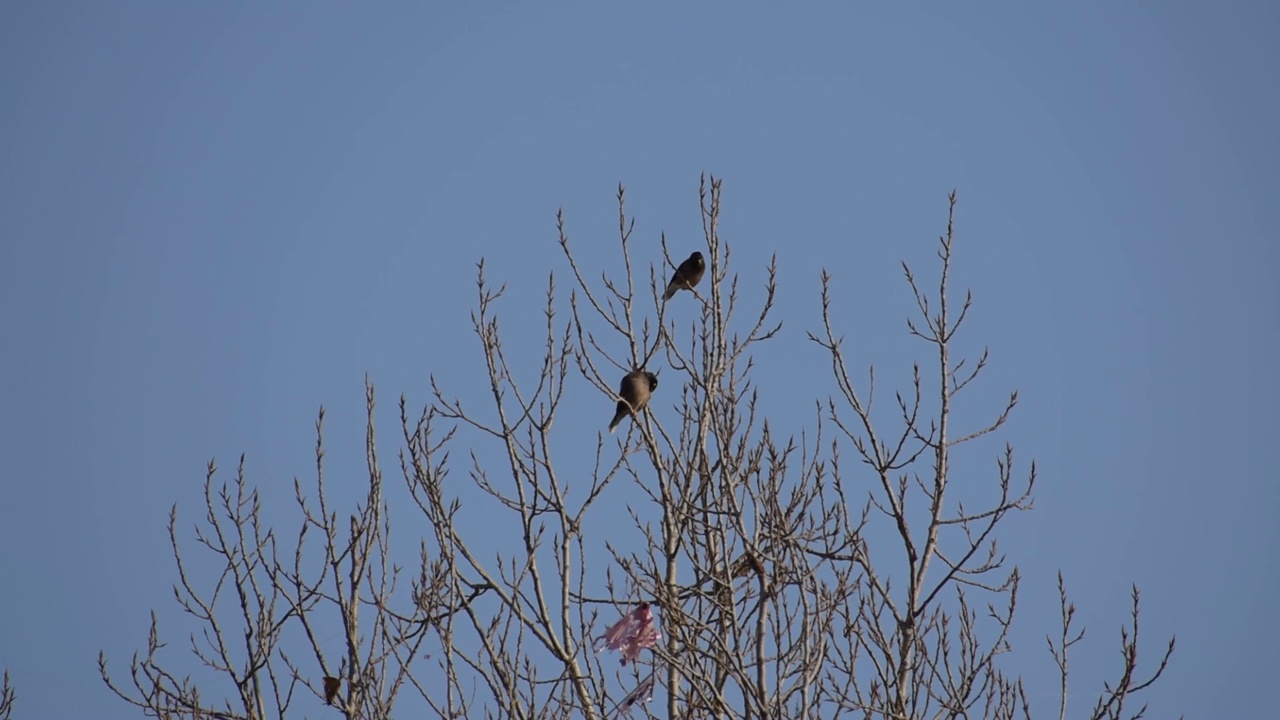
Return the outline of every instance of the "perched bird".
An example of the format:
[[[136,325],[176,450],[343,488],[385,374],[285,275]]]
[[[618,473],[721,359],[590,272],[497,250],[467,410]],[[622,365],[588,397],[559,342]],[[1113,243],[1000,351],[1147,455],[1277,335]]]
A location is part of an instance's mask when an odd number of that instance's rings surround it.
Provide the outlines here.
[[[337,696],[341,686],[341,680],[337,678],[327,676],[323,678],[324,693],[327,706],[332,705]]]
[[[705,273],[705,263],[702,253],[695,251],[686,260],[681,263],[667,286],[664,296],[664,301],[672,298],[676,292],[682,289],[691,289],[699,283]]]
[[[609,432],[613,432],[619,423],[629,414],[637,413],[646,406],[652,393],[658,387],[658,378],[656,374],[641,370],[636,370],[627,374],[623,379],[618,393],[622,399],[618,401],[615,414],[609,426]]]

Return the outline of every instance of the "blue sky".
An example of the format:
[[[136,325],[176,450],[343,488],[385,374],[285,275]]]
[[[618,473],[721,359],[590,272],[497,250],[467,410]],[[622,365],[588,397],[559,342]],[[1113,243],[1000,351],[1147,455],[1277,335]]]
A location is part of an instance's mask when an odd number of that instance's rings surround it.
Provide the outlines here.
[[[1001,545],[1025,572],[1018,641],[1040,686],[1050,669],[1042,638],[1056,616],[1054,573],[1063,568],[1089,635],[1080,668],[1112,668],[1130,581],[1143,587],[1149,653],[1173,631],[1180,638],[1172,669],[1150,697],[1152,717],[1260,717],[1266,715],[1278,630],[1277,477],[1268,447],[1275,429],[1278,252],[1264,211],[1278,198],[1280,13],[1271,3],[1058,3],[731,5],[514,4],[445,9],[416,4],[0,3],[0,573],[0,665],[11,669],[23,718],[135,717],[98,682],[94,662],[101,647],[121,672],[157,607],[177,645],[187,633],[171,603],[172,566],[163,527],[175,501],[188,529],[198,514],[203,465],[213,456],[229,471],[242,451],[272,510],[288,516],[292,476],[309,477],[316,407],[328,407],[331,474],[360,473],[365,372],[380,389],[384,452],[392,459],[396,396],[426,401],[428,372],[462,393],[476,392],[478,349],[468,331],[477,259],[510,288],[502,313],[512,346],[538,347],[537,309],[550,272],[569,285],[555,240],[554,211],[564,206],[581,259],[597,270],[616,264],[616,183],[626,183],[641,262],[657,261],[660,231],[682,252],[700,242],[696,185],[703,170],[725,178],[724,234],[754,297],[770,254],[779,254],[783,338],[760,355],[759,381],[779,420],[797,432],[811,422],[811,401],[834,391],[803,331],[819,327],[816,275],[823,266],[835,275],[838,316],[864,364],[895,373],[926,351],[903,332],[911,301],[897,264],[905,258],[926,274],[952,187],[959,191],[957,282],[976,293],[969,348],[991,347],[991,371],[974,395],[973,419],[1015,387],[1022,399],[1006,438],[1042,471],[1035,513],[1011,519]],[[581,381],[563,427],[590,448],[613,408]],[[1080,712],[1095,688],[1082,680],[1071,695]],[[994,462],[997,442],[977,449],[973,463]]]

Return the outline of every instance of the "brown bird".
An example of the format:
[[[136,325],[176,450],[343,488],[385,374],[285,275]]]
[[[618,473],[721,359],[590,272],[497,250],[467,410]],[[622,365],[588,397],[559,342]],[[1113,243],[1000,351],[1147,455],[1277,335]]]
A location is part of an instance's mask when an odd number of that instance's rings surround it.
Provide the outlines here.
[[[629,414],[637,413],[646,406],[652,393],[658,387],[658,378],[656,374],[641,370],[629,372],[623,379],[619,391],[620,399],[617,404],[615,414],[609,426],[609,432],[613,432],[619,423]]]
[[[691,289],[697,285],[703,277],[705,270],[705,262],[701,253],[695,251],[686,260],[681,263],[667,286],[664,296],[664,301],[672,298],[676,292],[682,289]]]
[[[323,680],[325,699],[327,705],[332,705],[338,694],[341,684],[341,680],[337,678],[326,676]]]

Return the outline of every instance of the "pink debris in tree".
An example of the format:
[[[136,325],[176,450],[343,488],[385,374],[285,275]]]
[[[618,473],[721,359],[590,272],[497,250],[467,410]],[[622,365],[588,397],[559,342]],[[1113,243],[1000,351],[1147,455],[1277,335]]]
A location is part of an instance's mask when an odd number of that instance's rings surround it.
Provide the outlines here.
[[[655,682],[654,675],[652,673],[619,703],[617,717],[625,716],[630,717],[631,711],[636,704],[640,704],[647,703],[653,699],[653,690]]]
[[[649,603],[643,603],[606,630],[604,634],[596,639],[595,649],[598,653],[602,648],[621,652],[621,665],[635,660],[642,650],[654,647],[661,636],[656,629]]]

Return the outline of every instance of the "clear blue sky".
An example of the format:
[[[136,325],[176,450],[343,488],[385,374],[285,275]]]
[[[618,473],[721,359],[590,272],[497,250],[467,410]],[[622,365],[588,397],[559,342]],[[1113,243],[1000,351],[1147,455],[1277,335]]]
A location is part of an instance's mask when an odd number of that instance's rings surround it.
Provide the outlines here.
[[[1011,519],[1002,546],[1026,573],[1018,648],[1047,694],[1043,633],[1053,628],[1054,572],[1062,567],[1090,632],[1081,672],[1112,668],[1130,580],[1143,587],[1147,638],[1180,637],[1172,669],[1151,697],[1152,717],[1247,718],[1271,714],[1278,629],[1276,418],[1277,239],[1265,212],[1279,198],[1280,14],[1273,3],[908,3],[787,5],[706,3],[638,9],[587,3],[436,10],[434,4],[290,4],[4,2],[0,8],[0,660],[18,685],[22,718],[135,718],[96,679],[95,653],[104,648],[121,674],[157,607],[176,647],[185,641],[168,589],[174,578],[164,528],[169,504],[179,502],[185,529],[197,518],[204,463],[213,455],[229,470],[243,450],[272,510],[292,526],[290,478],[310,476],[313,413],[328,406],[331,475],[360,478],[363,373],[379,386],[388,475],[395,472],[394,398],[425,401],[429,371],[460,393],[475,392],[477,349],[468,331],[476,259],[488,257],[491,278],[509,281],[509,343],[537,347],[534,310],[552,270],[568,288],[552,220],[562,205],[584,260],[597,270],[612,262],[616,182],[628,185],[641,262],[656,261],[659,231],[682,252],[699,242],[696,185],[704,169],[725,178],[725,232],[745,281],[757,283],[770,253],[780,254],[784,337],[761,357],[760,384],[794,432],[811,423],[810,402],[830,392],[819,351],[801,340],[818,322],[817,271],[832,269],[843,328],[857,343],[856,363],[896,367],[925,352],[903,334],[910,303],[897,261],[928,265],[953,186],[960,193],[957,283],[975,289],[972,345],[990,344],[994,360],[972,413],[1016,386],[1023,398],[1007,438],[1043,472],[1035,513]],[[580,383],[562,429],[590,447],[613,411],[609,402]],[[1077,712],[1096,688],[1072,687]]]

